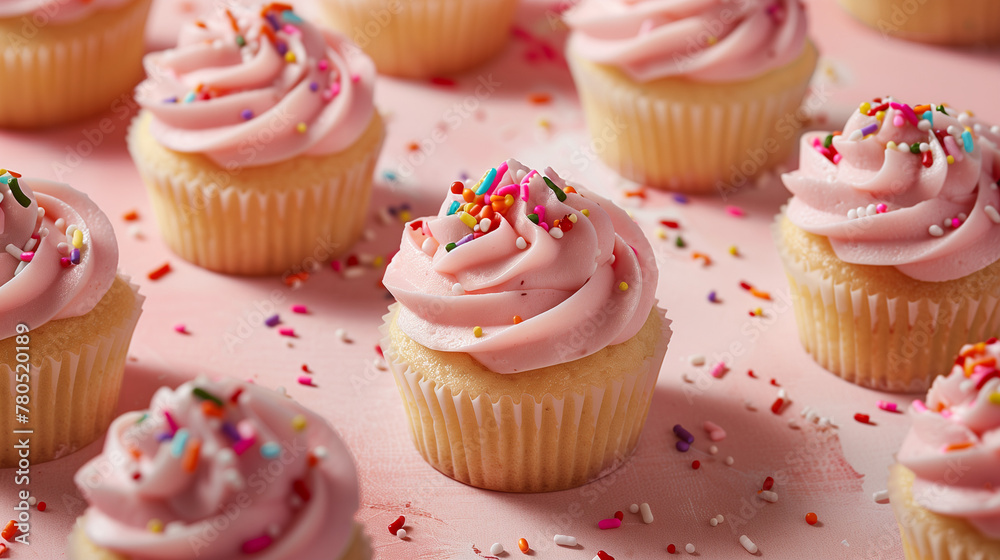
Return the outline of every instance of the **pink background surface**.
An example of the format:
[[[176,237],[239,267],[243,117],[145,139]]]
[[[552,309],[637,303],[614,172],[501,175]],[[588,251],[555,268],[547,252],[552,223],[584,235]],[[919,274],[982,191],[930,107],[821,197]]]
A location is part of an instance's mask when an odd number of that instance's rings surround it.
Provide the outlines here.
[[[45,132],[0,133],[0,163],[26,175],[65,181],[90,194],[115,222],[121,248],[121,269],[135,276],[148,300],[132,344],[120,410],[144,408],[157,386],[177,384],[200,373],[233,375],[285,387],[302,403],[322,413],[340,431],[356,457],[362,489],[362,506],[356,518],[367,526],[378,558],[475,558],[497,541],[518,558],[516,539],[526,537],[538,558],[590,560],[600,548],[619,558],[664,558],[667,544],[695,543],[700,558],[734,558],[745,554],[737,538],[746,533],[768,558],[902,558],[900,540],[889,505],[874,504],[871,493],[885,488],[887,469],[908,425],[907,416],[877,411],[874,401],[887,396],[846,384],[815,365],[799,346],[786,283],[768,228],[787,194],[773,175],[729,200],[693,199],[685,206],[664,193],[650,193],[646,200],[623,195],[631,188],[586,154],[588,142],[569,73],[561,61],[544,58],[536,41],[519,38],[493,63],[458,79],[454,87],[381,79],[376,100],[389,121],[389,136],[379,167],[369,239],[353,249],[358,255],[386,255],[397,246],[403,222],[375,219],[389,206],[410,204],[415,215],[435,212],[446,188],[462,171],[474,175],[512,155],[539,169],[547,165],[627,206],[651,236],[662,272],[658,296],[673,322],[674,335],[659,379],[644,436],[635,455],[621,470],[583,488],[553,494],[511,495],[469,488],[435,472],[415,452],[392,375],[373,366],[381,316],[391,300],[379,283],[381,269],[367,268],[359,278],[345,279],[325,266],[296,290],[275,279],[244,279],[218,275],[191,266],[171,254],[161,241],[142,185],[123,145],[129,117],[109,112],[113,133],[96,136],[100,117]],[[808,2],[815,40],[823,54],[816,84],[817,121],[829,120],[835,129],[859,101],[887,93],[917,103],[945,101],[999,123],[1000,52],[960,51],[889,40],[853,21],[830,0]],[[33,516],[31,546],[14,545],[8,556],[17,559],[64,558],[65,538],[84,505],[70,480],[73,473],[100,450],[100,441],[68,457],[32,468],[31,491],[50,508]],[[150,48],[170,46],[179,21],[209,7],[209,2],[158,1],[150,28]],[[528,0],[519,13],[519,24],[533,36],[559,48],[564,37],[546,18],[554,4]],[[835,419],[840,429],[821,431],[798,416],[805,405]],[[13,471],[0,471],[0,522],[13,505]],[[713,458],[701,424],[709,419],[730,433]],[[671,427],[680,422],[698,438],[691,453],[676,452]],[[261,317],[277,312],[300,336],[290,340],[261,324]],[[675,247],[676,229],[660,240],[655,233],[660,219],[679,220],[686,248]],[[778,389],[768,383],[774,377],[794,401],[779,417],[769,411]],[[765,505],[755,495],[766,476],[774,476],[779,502]],[[630,503],[649,502],[656,519],[650,526],[626,511]],[[388,534],[385,525],[405,513],[410,537],[404,542]],[[626,510],[624,527],[600,532],[595,525],[618,510]],[[554,533],[576,535],[581,545],[574,550],[553,546]],[[771,302],[759,301],[738,286],[742,279],[773,295]],[[295,384],[303,363],[314,371],[318,389]],[[142,238],[131,237],[123,213],[137,209]],[[733,368],[723,379],[711,379],[707,369],[722,358]],[[169,260],[175,271],[153,283],[145,275]],[[498,83],[484,100],[474,95],[481,77]],[[739,219],[724,212],[725,204],[741,205],[747,215]],[[697,369],[687,362],[690,354],[706,355],[709,364]],[[528,103],[534,92],[553,95],[549,105]],[[871,414],[875,425],[861,425],[851,418],[857,412]],[[697,250],[715,261],[707,268],[691,256]],[[804,522],[806,512],[817,512],[821,523],[811,527]],[[292,315],[292,304],[308,305],[309,315]],[[712,529],[707,519],[721,513],[727,521]],[[723,303],[709,304],[706,295],[715,289]],[[750,318],[748,311],[760,305],[766,316]],[[345,329],[351,344],[335,337],[336,329]],[[186,324],[189,336],[173,332],[177,323]],[[739,246],[739,259],[727,254],[731,244]],[[910,398],[890,397],[902,405]],[[415,141],[424,153],[408,148]]]

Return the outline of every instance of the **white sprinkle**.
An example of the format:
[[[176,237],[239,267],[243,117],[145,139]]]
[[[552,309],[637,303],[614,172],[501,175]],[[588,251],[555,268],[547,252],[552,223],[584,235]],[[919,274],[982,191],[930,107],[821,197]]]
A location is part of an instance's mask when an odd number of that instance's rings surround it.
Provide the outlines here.
[[[965,142],[962,136],[956,136],[955,139],[957,145],[961,147],[964,147]]]
[[[437,249],[440,244],[434,239],[428,236],[423,242],[421,246],[422,251],[426,254],[432,256]]]
[[[524,250],[527,246],[527,244],[523,237],[518,237],[515,243],[516,247],[521,250]]]
[[[74,235],[75,231],[79,229],[75,224],[72,224],[66,227],[66,236],[71,239]]]
[[[572,536],[562,535],[556,534],[553,539],[556,545],[569,547],[573,547],[577,546],[577,539]]]
[[[716,517],[717,520],[720,524],[724,522],[725,519],[723,515],[722,514],[718,514]]]
[[[968,125],[970,117],[965,111],[958,116],[958,120],[961,125],[966,126]]]
[[[943,229],[939,226],[935,224],[930,226],[928,230],[929,234],[934,237],[941,237],[944,233]]]
[[[709,447],[709,452],[711,455],[715,455],[717,454],[719,450],[717,446],[713,445]]]
[[[65,256],[69,256],[71,252],[70,245],[67,243],[62,242],[57,244],[57,250],[61,255]],[[13,255],[18,258],[19,258],[19,255]]]
[[[726,460],[725,458],[725,463],[730,466],[732,466],[733,465],[735,461],[733,457],[731,456],[727,456]]]
[[[930,130],[931,126],[931,123],[925,119],[921,119],[918,124],[918,129],[925,132]]]
[[[888,490],[881,490],[873,493],[873,498],[874,502],[881,504],[889,503],[890,500]]]
[[[37,501],[37,500],[34,496],[30,496],[27,501],[28,501],[29,505],[33,506],[36,505]]]
[[[343,272],[343,276],[348,279],[353,279],[358,278],[364,275],[365,269],[360,266],[355,266],[351,267],[347,267]]]
[[[452,293],[455,295],[462,295],[466,292],[460,283],[454,283],[452,287]]]
[[[61,232],[65,232],[66,224],[65,220],[62,218],[60,218],[55,221],[55,227]]]
[[[640,504],[640,510],[644,524],[648,524],[652,523],[654,519],[650,509],[649,503],[645,503]]]
[[[266,527],[266,533],[272,537],[277,537],[281,532],[281,527],[276,524],[272,523]]]
[[[686,544],[685,549],[689,554],[694,554],[696,550],[695,545],[691,544],[693,543],[690,543]]]
[[[985,212],[994,224],[1000,224],[1000,212],[995,208],[991,205],[987,205],[984,209]]]
[[[867,212],[865,208],[866,207],[858,207],[856,210],[857,214],[859,218],[862,218],[867,216]]]
[[[751,411],[755,411],[757,410],[755,406],[753,405],[751,401],[745,399],[744,404],[747,409]]]
[[[693,380],[690,379],[686,373],[682,373],[682,380],[687,383],[694,383]]]
[[[689,359],[691,365],[696,367],[700,367],[706,363],[706,358],[702,355],[692,355]]]
[[[484,218],[484,219],[480,221],[479,225],[481,232],[485,233],[489,231],[492,225],[492,220],[488,218]]]
[[[716,518],[711,518],[709,521],[710,526],[715,527],[718,525],[718,522]]]
[[[136,224],[131,224],[128,229],[127,232],[129,236],[135,239],[143,239],[144,235],[140,225]]]
[[[849,140],[852,141],[858,141],[862,139],[863,134],[861,130],[859,129],[858,129],[854,131],[849,135]]]
[[[496,556],[503,553],[504,549],[501,543],[497,542],[492,545],[489,550],[490,554]]]
[[[872,216],[877,215],[877,208],[875,204],[869,204],[866,208],[866,215],[868,216]]]
[[[910,151],[910,149],[909,145],[904,142],[902,142],[897,145],[897,151],[901,152],[906,153]]]
[[[948,134],[952,136],[958,136],[960,137],[963,130],[959,127],[955,125],[949,125],[947,129]]]
[[[927,152],[930,150],[930,146],[928,143],[924,142],[919,144],[919,148],[921,152]]]
[[[347,342],[349,340],[345,329],[341,328],[335,329],[334,335],[337,339],[343,342]]]
[[[789,419],[788,422],[788,426],[790,429],[794,429],[796,430],[800,428],[798,423],[793,419]]]
[[[848,211],[847,215],[848,219],[854,220],[853,219],[858,219],[858,214],[856,209],[852,209]]]
[[[841,544],[846,547],[849,547],[848,541],[845,539],[843,540],[842,540]]]
[[[785,389],[784,388],[780,388],[777,393],[777,397],[783,399],[783,400],[787,399],[787,393]]]
[[[561,228],[557,227],[550,227],[549,232],[550,235],[555,239],[561,239],[563,236],[563,232]]]
[[[639,505],[634,503],[629,506],[629,511],[634,514],[639,512]]]
[[[387,364],[384,359],[380,358],[374,358],[373,364],[375,368],[381,371],[386,371],[388,368]]]
[[[363,238],[367,241],[371,241],[375,240],[376,236],[376,234],[373,229],[368,228],[367,230],[366,228],[363,234]]]
[[[400,528],[397,532],[396,535],[399,539],[404,539],[407,537],[407,533],[405,529]]]
[[[328,455],[327,449],[323,446],[318,446],[313,449],[313,454],[316,458],[321,459],[325,459]]]
[[[1000,125],[995,125],[990,128],[990,132],[994,134],[1000,134]]]
[[[757,495],[762,499],[770,503],[774,503],[778,501],[778,496],[776,492],[770,491],[762,491]]]
[[[943,226],[947,228],[948,227],[952,227],[952,220],[949,218],[945,218],[943,221]]]
[[[758,551],[758,547],[750,538],[745,535],[741,535],[739,539],[740,543],[747,552],[751,554],[756,554]]]

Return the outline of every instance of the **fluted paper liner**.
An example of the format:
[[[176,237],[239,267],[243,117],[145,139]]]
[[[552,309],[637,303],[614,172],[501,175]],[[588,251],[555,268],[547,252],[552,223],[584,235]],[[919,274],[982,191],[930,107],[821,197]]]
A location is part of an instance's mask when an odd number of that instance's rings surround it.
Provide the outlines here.
[[[398,311],[399,303],[392,305],[383,319],[381,347],[400,391],[409,419],[414,443],[425,460],[442,473],[463,483],[486,489],[513,492],[544,492],[573,488],[609,474],[621,466],[634,451],[646,420],[655,385],[671,334],[668,321],[659,307],[656,312],[662,322],[662,336],[653,356],[646,358],[640,369],[606,385],[575,388],[568,387],[561,398],[546,393],[539,401],[525,392],[517,403],[508,395],[494,401],[485,393],[473,399],[465,391],[455,394],[447,387],[427,379],[396,354],[390,341],[389,328]]]
[[[952,369],[954,358],[964,344],[982,341],[1000,333],[999,293],[970,295],[955,301],[924,299],[912,300],[835,282],[824,270],[809,270],[783,243],[779,225],[784,213],[784,207],[771,228],[788,278],[800,338],[804,347],[821,366],[846,380],[872,389],[895,392],[925,392],[936,376],[946,374]]]
[[[165,165],[160,161],[151,164],[143,152],[141,135],[147,134],[141,122],[141,113],[129,131],[129,148],[147,187],[163,238],[175,253],[196,265],[218,272],[243,275],[267,275],[292,274],[306,270],[311,262],[323,262],[344,253],[360,238],[368,216],[374,170],[384,137],[384,128],[381,118],[376,114],[370,127],[347,151],[319,158],[299,158],[298,166],[327,167],[326,158],[338,158],[344,161],[318,182],[304,181],[301,174],[290,173],[285,184],[279,188],[266,184],[254,184],[243,179],[254,168],[233,176],[231,183],[224,186],[209,183],[213,173],[227,174],[223,168],[191,170],[191,165]]]
[[[80,516],[76,521],[70,534],[67,555],[69,560],[131,560],[127,556],[96,546],[87,536],[83,526],[85,516]],[[355,523],[354,535],[347,548],[336,560],[371,560],[370,540],[365,533],[362,525]]]
[[[66,340],[59,355],[36,356],[30,352],[29,424],[17,423],[14,409],[16,390],[15,363],[0,363],[0,389],[0,401],[5,412],[0,418],[0,430],[4,444],[0,449],[0,468],[14,467],[18,462],[18,450],[13,447],[18,439],[30,438],[30,461],[33,465],[59,458],[74,452],[103,436],[115,415],[129,344],[145,299],[128,277],[119,275],[119,279],[127,284],[134,298],[134,309],[105,334],[96,334],[88,340]],[[14,430],[32,430],[33,434],[16,434]]]
[[[667,78],[644,84],[635,82],[618,69],[585,60],[570,49],[567,55],[591,136],[591,149],[611,168],[624,177],[646,186],[694,193],[730,195],[753,176],[786,160],[797,142],[803,124],[798,112],[817,62],[817,49],[808,41],[805,50],[796,61],[752,80],[729,83],[701,83],[679,78]]]
[[[460,72],[474,67],[498,54],[508,42],[518,0],[408,0],[401,2],[394,0],[320,0],[320,7],[328,23],[360,46],[374,61],[379,73],[410,78],[425,78]]]
[[[119,107],[128,107],[131,102],[131,90],[142,77],[141,61],[144,51],[144,31],[151,0],[133,0],[122,7],[99,11],[77,22],[57,24],[44,19],[45,25],[37,25],[31,15],[0,19],[0,78],[3,82],[0,92],[0,127],[39,127],[63,123]]]
[[[1000,44],[1000,4],[995,0],[963,0],[959,3],[952,0],[839,0],[840,4],[855,18],[874,28],[885,37],[893,36],[930,43],[952,45]]]
[[[1000,541],[991,539],[983,535],[973,526],[963,519],[940,515],[925,509],[916,502],[912,493],[914,473],[899,463],[891,467],[887,486],[891,504],[899,526],[906,560],[994,560],[1000,557]]]

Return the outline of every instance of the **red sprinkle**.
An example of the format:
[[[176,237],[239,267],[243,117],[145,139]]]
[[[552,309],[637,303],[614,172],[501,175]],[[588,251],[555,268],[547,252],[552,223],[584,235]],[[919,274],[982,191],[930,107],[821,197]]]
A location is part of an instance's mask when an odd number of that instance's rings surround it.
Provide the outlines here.
[[[770,383],[771,385],[776,386],[780,386],[776,380],[775,378],[771,378]]]
[[[148,278],[155,281],[161,278],[167,274],[172,270],[169,263],[165,263],[165,264],[158,268],[148,273]]]
[[[598,551],[597,555],[600,560],[614,560],[614,557],[607,553],[602,550]]]
[[[774,484],[774,480],[772,477],[768,476],[765,480],[763,484],[762,489],[764,491],[770,491]]]
[[[452,87],[456,85],[456,81],[452,79],[444,77],[432,77],[430,80],[431,83],[435,85]]]
[[[782,398],[778,397],[774,402],[771,407],[771,411],[775,414],[780,414],[785,402]]]
[[[43,512],[46,510],[47,506],[45,502],[38,502],[37,507],[38,511]]]
[[[692,469],[696,470],[700,468],[700,464],[701,465],[699,460],[694,460],[691,465],[692,467]]]
[[[754,378],[756,379],[757,377],[754,373],[752,369],[751,369],[747,372],[749,377]]]
[[[138,220],[139,216],[137,212],[138,211],[132,210],[123,215],[123,219],[127,221],[133,221]]]
[[[405,523],[405,516],[401,515],[392,523],[388,526],[389,533],[395,536],[399,529],[403,527]]]
[[[748,283],[744,281],[741,281],[740,284],[741,288],[748,291],[752,289],[752,286]]]
[[[615,512],[614,517],[619,520],[623,520],[624,515],[622,511],[621,512],[620,510]]]
[[[673,544],[669,544],[667,547],[667,552],[670,554],[674,554],[676,551],[676,546]]]
[[[870,416],[866,414],[858,413],[854,414],[854,419],[859,422],[865,424],[869,424],[870,422]]]
[[[660,224],[664,226],[665,227],[672,229],[679,229],[680,225],[677,221],[667,220],[660,220]]]
[[[296,479],[293,483],[293,489],[295,492],[303,502],[309,502],[311,498],[311,493],[305,483],[302,479]]]

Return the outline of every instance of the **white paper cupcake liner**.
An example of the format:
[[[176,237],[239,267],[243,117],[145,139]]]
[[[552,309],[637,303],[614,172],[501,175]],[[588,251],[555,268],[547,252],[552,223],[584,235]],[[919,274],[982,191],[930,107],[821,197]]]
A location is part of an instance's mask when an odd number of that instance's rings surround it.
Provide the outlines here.
[[[872,389],[895,392],[925,392],[935,377],[949,372],[962,345],[982,341],[1000,333],[999,293],[970,295],[954,301],[925,299],[912,300],[836,282],[821,270],[806,270],[800,260],[785,247],[780,231],[780,222],[784,215],[782,210],[772,229],[789,282],[801,343],[821,366],[846,380]]]
[[[30,464],[38,464],[70,454],[103,436],[115,415],[129,345],[145,299],[127,276],[120,276],[128,285],[135,299],[133,311],[104,335],[95,336],[88,340],[67,339],[60,354],[38,357],[31,355],[28,414],[30,421],[26,424],[19,424],[14,413],[15,398],[17,394],[16,364],[0,364],[0,399],[7,413],[0,415],[0,433],[5,443],[0,449],[0,469],[15,466],[18,461],[17,450],[12,447],[15,439],[30,438]],[[15,430],[32,430],[33,434],[16,434]]]
[[[30,16],[0,19],[0,32],[4,40],[0,42],[0,77],[4,85],[0,89],[0,127],[39,127],[63,123],[112,109],[117,101],[125,108],[131,100],[131,89],[141,79],[145,24],[151,0],[134,0],[123,8],[98,12],[86,20],[67,24],[47,23],[39,27]]]
[[[451,478],[476,487],[511,492],[544,492],[572,488],[604,476],[619,468],[634,451],[646,420],[654,388],[670,337],[669,320],[657,309],[663,328],[662,338],[653,356],[646,358],[640,369],[605,385],[568,390],[561,398],[546,393],[540,401],[526,392],[517,403],[508,395],[494,401],[486,393],[473,398],[463,391],[455,394],[448,388],[426,378],[397,355],[391,344],[389,327],[397,312],[399,304],[393,304],[383,318],[381,347],[398,386],[408,415],[415,447],[429,464]]]
[[[341,32],[362,48],[375,62],[380,73],[411,78],[424,78],[460,72],[474,67],[494,56],[507,44],[518,0],[342,0],[320,0],[320,7],[331,27]]]

